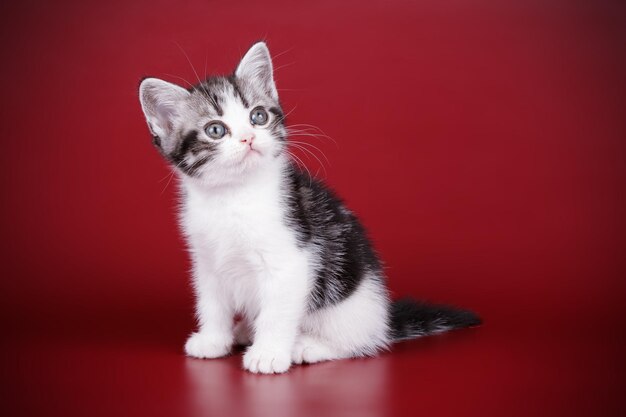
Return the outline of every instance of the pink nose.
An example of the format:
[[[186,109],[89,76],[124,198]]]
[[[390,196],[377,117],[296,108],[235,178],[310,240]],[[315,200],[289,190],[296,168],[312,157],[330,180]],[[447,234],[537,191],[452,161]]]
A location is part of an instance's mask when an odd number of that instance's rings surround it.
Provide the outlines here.
[[[254,133],[248,133],[250,134],[245,134],[241,137],[240,142],[243,143],[248,143],[251,145],[255,137]]]

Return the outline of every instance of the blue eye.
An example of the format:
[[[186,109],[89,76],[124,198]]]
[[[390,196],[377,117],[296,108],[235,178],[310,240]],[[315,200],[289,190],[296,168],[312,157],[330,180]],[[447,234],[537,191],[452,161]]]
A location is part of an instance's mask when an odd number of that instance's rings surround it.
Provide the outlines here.
[[[257,107],[251,111],[250,116],[250,120],[253,125],[257,125],[260,126],[265,125],[268,121],[269,117],[267,113],[263,107]]]
[[[220,139],[224,137],[226,133],[227,129],[226,128],[222,123],[218,122],[213,122],[208,125],[205,129],[206,134],[211,138],[216,139]]]

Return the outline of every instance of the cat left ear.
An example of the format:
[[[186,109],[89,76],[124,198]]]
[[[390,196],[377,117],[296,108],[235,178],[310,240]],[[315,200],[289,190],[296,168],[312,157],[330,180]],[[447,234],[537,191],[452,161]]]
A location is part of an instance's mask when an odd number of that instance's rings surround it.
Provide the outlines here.
[[[174,121],[178,117],[181,104],[190,94],[187,90],[177,85],[155,78],[146,78],[141,83],[139,89],[139,96],[142,108],[146,118],[149,127],[153,135],[158,137],[163,140],[167,140],[171,134],[174,126]]]
[[[235,76],[252,84],[260,86],[266,93],[275,100],[279,100],[273,77],[273,67],[269,51],[265,42],[258,42],[251,47],[240,62],[235,72]]]

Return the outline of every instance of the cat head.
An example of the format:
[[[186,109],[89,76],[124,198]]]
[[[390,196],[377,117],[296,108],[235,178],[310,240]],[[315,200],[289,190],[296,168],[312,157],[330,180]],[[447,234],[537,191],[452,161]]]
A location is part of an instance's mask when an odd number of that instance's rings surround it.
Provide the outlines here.
[[[253,45],[245,55],[232,75],[211,77],[197,85],[187,89],[156,78],[147,78],[142,81],[139,90],[139,99],[155,144],[164,157],[182,174],[208,183],[217,184],[240,180],[252,171],[269,163],[282,154],[286,146],[286,133],[283,115],[273,77],[273,68],[268,48],[262,41]]]

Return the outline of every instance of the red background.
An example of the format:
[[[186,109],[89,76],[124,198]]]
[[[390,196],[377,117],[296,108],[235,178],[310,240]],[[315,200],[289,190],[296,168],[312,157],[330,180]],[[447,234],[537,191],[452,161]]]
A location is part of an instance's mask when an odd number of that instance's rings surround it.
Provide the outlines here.
[[[47,2],[35,0],[1,5],[1,211],[2,415],[164,415],[447,415],[452,416],[623,415],[624,349],[626,163],[625,81],[626,9],[620,1],[386,1],[246,2],[168,1]],[[265,38],[275,59],[277,85],[291,123],[309,123],[321,128],[336,141],[306,138],[326,154],[325,175],[316,159],[308,158],[308,168],[321,174],[362,218],[386,262],[392,292],[476,309],[486,320],[483,327],[401,344],[377,359],[345,361],[295,368],[286,376],[262,377],[241,372],[239,355],[215,362],[186,359],[180,350],[193,325],[187,258],[175,221],[176,183],[151,143],[135,91],[142,76],[151,75],[179,82],[197,80],[181,48],[201,75],[230,72],[252,41]]]

